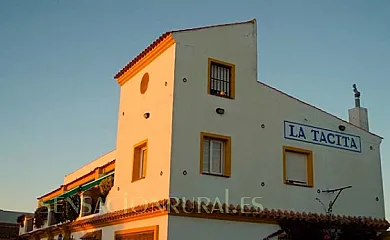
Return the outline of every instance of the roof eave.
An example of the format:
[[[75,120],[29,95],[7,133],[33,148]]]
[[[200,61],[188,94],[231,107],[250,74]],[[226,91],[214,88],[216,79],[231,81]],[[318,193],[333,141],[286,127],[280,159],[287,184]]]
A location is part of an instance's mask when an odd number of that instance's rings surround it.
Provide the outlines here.
[[[381,141],[384,138],[376,134],[366,130],[358,126],[356,126],[341,118],[326,111],[299,99],[288,94],[276,88],[264,83],[265,82],[257,81],[259,83],[266,87],[267,87],[290,98],[295,100],[310,107],[314,108],[320,111],[349,125],[359,129],[371,135],[380,139]]]

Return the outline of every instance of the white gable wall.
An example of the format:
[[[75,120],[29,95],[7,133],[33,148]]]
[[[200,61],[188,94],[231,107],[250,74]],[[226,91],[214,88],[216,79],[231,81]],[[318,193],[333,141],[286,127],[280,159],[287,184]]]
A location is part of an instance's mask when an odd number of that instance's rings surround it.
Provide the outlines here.
[[[243,197],[263,197],[258,201],[266,208],[270,208],[325,213],[324,207],[315,199],[319,198],[327,206],[336,194],[317,193],[317,190],[331,189],[353,185],[351,189],[345,190],[334,205],[333,212],[337,214],[384,217],[384,206],[379,147],[381,139],[308,105],[291,98],[269,87],[257,82],[257,32],[255,23],[236,25],[175,33],[176,47],[174,104],[170,191],[170,196],[203,197],[226,199],[226,188],[229,192],[228,203],[240,204]],[[284,139],[284,120],[337,131],[340,124],[346,125],[345,133],[361,136],[361,153],[314,144]],[[232,137],[232,178],[223,178],[199,174],[200,154],[200,135],[203,131]],[[288,186],[283,183],[282,146],[290,146],[312,150],[314,157],[314,188]],[[236,100],[226,99],[207,94],[207,69],[209,57],[236,64]],[[225,108],[225,113],[222,117],[214,112],[217,107]]]

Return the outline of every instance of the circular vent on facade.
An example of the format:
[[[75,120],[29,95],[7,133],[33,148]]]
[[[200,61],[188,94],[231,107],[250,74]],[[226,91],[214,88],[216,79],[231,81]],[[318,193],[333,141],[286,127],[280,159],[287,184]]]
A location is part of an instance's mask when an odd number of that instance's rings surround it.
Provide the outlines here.
[[[143,94],[147,91],[149,82],[149,74],[147,73],[145,73],[142,78],[140,85],[140,93]]]

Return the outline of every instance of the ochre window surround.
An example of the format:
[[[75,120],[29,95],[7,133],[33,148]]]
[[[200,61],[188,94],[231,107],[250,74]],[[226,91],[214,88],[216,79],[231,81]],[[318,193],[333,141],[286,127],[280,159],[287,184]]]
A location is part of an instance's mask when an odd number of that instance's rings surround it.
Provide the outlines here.
[[[159,239],[158,234],[159,236],[159,226],[157,225],[155,226],[151,226],[133,229],[121,230],[115,232],[115,240],[127,240],[138,239],[153,240],[157,240]]]
[[[283,146],[283,180],[285,184],[292,185],[307,187],[314,187],[313,161],[313,153],[311,150],[303,149],[298,148],[289,146]],[[287,165],[290,164],[294,164],[290,162],[286,162],[289,161],[288,156],[292,154],[297,156],[301,155],[305,156],[306,160],[306,164],[305,168],[306,172],[306,177],[305,181],[300,182],[298,181],[293,181],[297,179],[288,179],[288,172]],[[289,160],[292,161],[292,159]]]
[[[146,176],[147,163],[148,147],[148,141],[147,139],[134,145],[133,165],[132,178],[132,182],[140,180],[145,178]]]
[[[212,58],[208,58],[208,81],[207,88],[208,94],[212,95],[231,99],[235,99],[235,65],[230,63],[225,62]]]
[[[200,173],[202,174],[219,176],[226,177],[231,177],[231,136],[225,136],[211,133],[201,132],[200,137]],[[216,168],[220,168],[216,170],[213,169],[213,160],[216,161],[215,159],[220,159],[220,165]],[[215,156],[213,159],[212,153],[214,149]]]

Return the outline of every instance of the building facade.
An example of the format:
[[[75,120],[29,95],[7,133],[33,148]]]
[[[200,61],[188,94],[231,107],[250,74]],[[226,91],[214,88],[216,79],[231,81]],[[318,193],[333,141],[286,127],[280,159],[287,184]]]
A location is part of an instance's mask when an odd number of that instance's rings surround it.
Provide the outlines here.
[[[81,239],[136,239],[142,235],[142,239],[236,239],[244,235],[248,239],[281,239],[291,226],[291,221],[327,223],[326,229],[340,229],[351,225],[377,233],[385,231],[389,225],[385,218],[380,149],[382,138],[369,131],[367,110],[359,105],[360,93],[355,89],[356,104],[349,112],[349,122],[343,120],[258,81],[257,58],[257,29],[256,20],[244,22],[167,32],[162,35],[114,76],[120,87],[117,140],[116,149],[65,177],[64,185],[38,199],[38,206],[46,207],[47,217],[43,218],[41,226],[19,231],[22,237],[37,239],[56,239],[60,233],[66,238]],[[77,216],[64,220],[56,213],[58,200],[70,199],[76,195],[80,198],[75,206]],[[107,179],[113,179],[112,185]]]
[[[19,232],[19,229],[18,216],[23,215],[31,215],[31,213],[25,213],[13,211],[8,211],[0,209],[0,240],[5,240],[12,239],[18,236]]]

